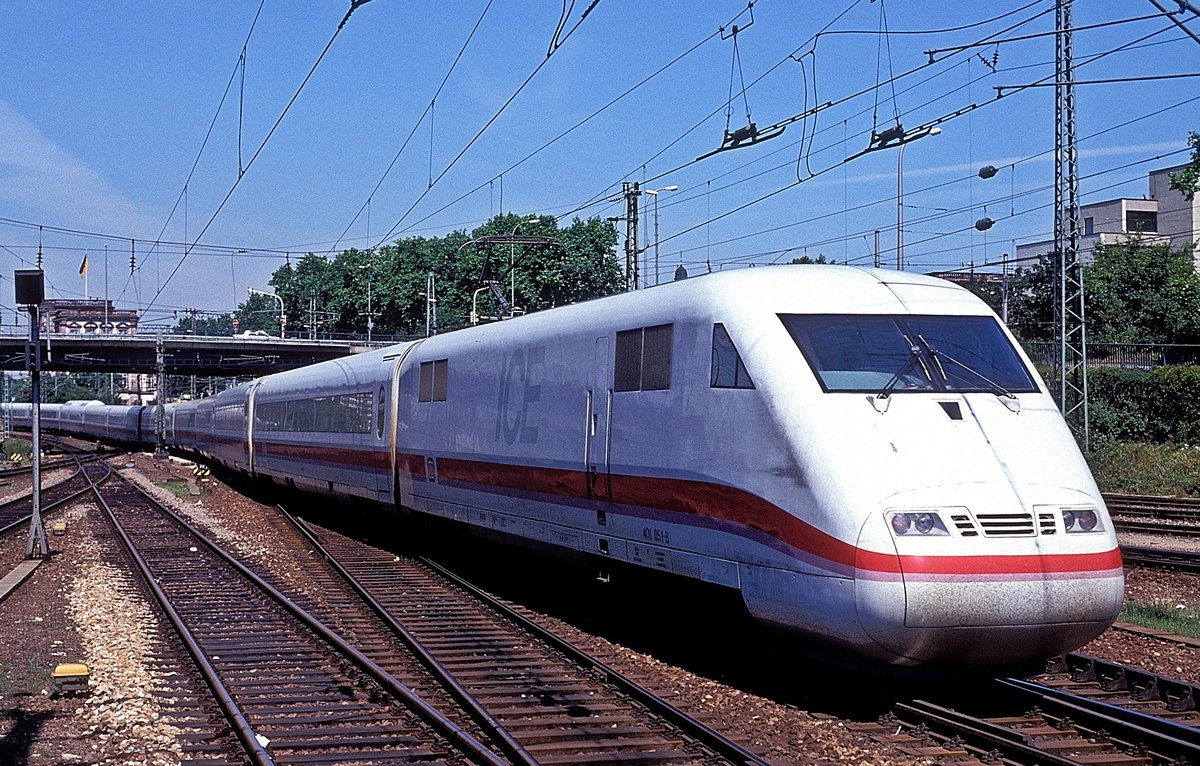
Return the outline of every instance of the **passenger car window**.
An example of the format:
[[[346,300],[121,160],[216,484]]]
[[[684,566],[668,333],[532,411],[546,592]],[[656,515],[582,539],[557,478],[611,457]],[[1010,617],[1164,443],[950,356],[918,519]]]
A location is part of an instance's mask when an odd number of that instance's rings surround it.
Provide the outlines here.
[[[624,331],[616,333],[614,368],[614,391],[664,390],[670,388],[673,328],[670,323]]]

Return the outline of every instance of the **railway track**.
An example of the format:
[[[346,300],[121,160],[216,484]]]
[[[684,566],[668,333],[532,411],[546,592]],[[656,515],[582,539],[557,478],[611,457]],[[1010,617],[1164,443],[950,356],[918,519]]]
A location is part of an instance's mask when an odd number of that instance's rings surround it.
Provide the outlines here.
[[[43,487],[41,497],[43,513],[48,513],[69,504],[80,497],[89,493],[91,489],[84,477],[84,463],[95,460],[95,457],[80,456],[73,453],[67,457],[54,463],[54,468],[62,468],[74,466],[75,470],[71,474]],[[0,536],[8,534],[21,527],[27,525],[32,514],[31,483],[29,491],[0,503]],[[19,469],[28,474],[31,469]],[[48,465],[44,470],[53,470]]]
[[[195,529],[124,480],[110,481],[95,495],[127,552],[177,634],[195,672],[201,675],[224,719],[220,727],[233,732],[242,753],[223,753],[222,758],[258,763],[310,763],[381,764],[427,762],[501,764],[505,761],[296,604],[227,555]]]
[[[1127,565],[1135,565],[1171,569],[1194,574],[1200,574],[1200,555],[1194,552],[1131,546],[1121,546],[1123,562]]]
[[[991,680],[972,690],[971,698],[919,699],[902,702],[878,722],[854,727],[881,741],[888,741],[910,754],[937,760],[974,758],[985,763],[1070,765],[1075,764],[1102,764],[1114,766],[1200,763],[1200,714],[1195,710],[1199,686],[1083,655],[1073,654],[1053,660],[1044,675],[1028,680],[1012,678]]]
[[[1124,531],[1187,536],[1200,535],[1200,498],[1168,497],[1104,493],[1105,502],[1117,528]]]
[[[715,731],[613,669],[536,624],[515,607],[493,597],[428,560],[403,559],[332,532],[297,522],[297,527],[357,597],[364,600],[396,635],[454,688],[479,704],[484,716],[496,720],[533,763],[766,764],[757,755]],[[334,593],[338,588],[322,579],[321,593]]]

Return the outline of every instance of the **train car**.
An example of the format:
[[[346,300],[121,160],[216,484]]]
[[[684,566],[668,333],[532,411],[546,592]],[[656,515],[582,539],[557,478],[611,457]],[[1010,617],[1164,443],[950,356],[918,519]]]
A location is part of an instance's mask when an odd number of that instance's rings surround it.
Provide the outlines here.
[[[59,413],[59,427],[73,435],[85,437],[95,437],[102,436],[106,426],[107,411],[103,402],[96,400],[71,400],[61,405]]]
[[[394,431],[386,428],[392,371],[411,343],[264,377],[250,388],[250,472],[267,476],[287,485],[340,495],[353,496],[389,503],[393,501],[392,443]]]
[[[4,407],[9,423],[9,427],[15,430],[29,430],[32,426],[32,405],[28,403],[14,403],[5,403]],[[41,408],[40,417],[42,428],[48,431],[56,430],[58,426],[61,404],[43,404]]]
[[[414,350],[398,375],[396,451],[401,505],[529,541],[664,571],[738,590],[752,614],[766,622],[890,663],[1017,664],[1086,643],[1111,624],[1123,600],[1123,571],[1113,529],[1091,475],[1044,384],[995,315],[968,291],[937,279],[877,270],[800,266],[713,275],[427,339]]]
[[[260,379],[229,394],[223,462],[250,473],[312,490],[374,499],[425,517],[450,520],[480,534],[594,560],[601,567],[650,568],[736,592],[756,619],[867,658],[892,664],[1004,665],[1034,661],[1086,643],[1112,623],[1123,599],[1123,571],[1112,524],[1093,479],[1051,397],[1019,346],[990,310],[966,290],[937,279],[879,270],[804,265],[715,274],[530,315]],[[219,414],[208,436],[177,428],[184,406],[173,408],[175,446],[213,450]]]

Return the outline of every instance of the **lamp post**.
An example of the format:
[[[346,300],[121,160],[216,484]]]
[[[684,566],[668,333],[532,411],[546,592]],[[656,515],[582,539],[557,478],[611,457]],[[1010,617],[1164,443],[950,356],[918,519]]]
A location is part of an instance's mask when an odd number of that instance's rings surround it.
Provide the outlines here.
[[[653,197],[654,201],[653,213],[654,219],[654,256],[655,278],[655,285],[659,285],[659,228],[658,195],[662,192],[669,192],[678,190],[678,185],[670,185],[656,190],[644,189],[644,193]]]
[[[278,300],[279,310],[280,336],[282,339],[285,335],[286,317],[284,311],[284,304],[282,298],[275,294],[247,287],[248,295],[258,294]]]
[[[515,312],[516,305],[515,300],[515,242],[510,242],[510,313]],[[513,228],[509,238],[515,238],[518,228],[523,225],[533,225],[540,222],[540,218],[534,217],[517,223]]]
[[[373,322],[372,288],[373,264],[370,251],[368,251],[367,260],[365,264],[360,264],[358,268],[367,270],[368,284],[367,331],[367,343],[370,344],[372,340]]]
[[[929,135],[937,135],[941,133],[941,128],[933,127],[926,131],[921,131],[909,136],[903,136],[899,144],[898,151],[897,168],[898,186],[897,209],[897,271],[904,271],[903,252],[903,195],[903,159],[905,146],[910,142]]]

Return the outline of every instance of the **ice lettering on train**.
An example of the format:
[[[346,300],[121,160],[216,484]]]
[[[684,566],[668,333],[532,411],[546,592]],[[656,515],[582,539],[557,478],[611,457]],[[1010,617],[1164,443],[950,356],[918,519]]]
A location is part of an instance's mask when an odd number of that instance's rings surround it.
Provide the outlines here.
[[[529,405],[540,401],[545,347],[536,347],[529,349],[517,348],[507,354],[504,361],[498,397],[495,438],[511,445],[518,441],[529,444],[537,443],[538,437],[538,427],[529,423]]]

